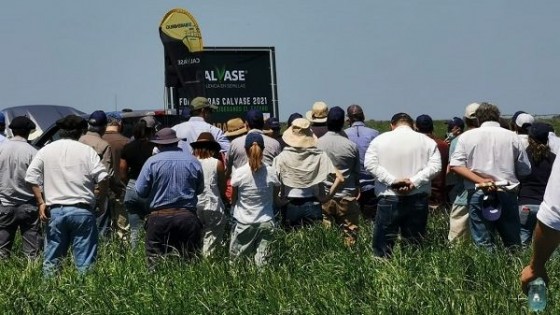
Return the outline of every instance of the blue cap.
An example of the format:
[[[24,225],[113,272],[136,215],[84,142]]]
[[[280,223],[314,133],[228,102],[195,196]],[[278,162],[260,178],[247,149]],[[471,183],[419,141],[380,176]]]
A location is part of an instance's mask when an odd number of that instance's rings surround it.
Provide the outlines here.
[[[538,142],[542,144],[546,144],[548,143],[549,133],[553,131],[550,125],[540,122],[534,122],[528,129],[528,133],[529,137]]]
[[[108,123],[115,122],[120,122],[122,121],[122,117],[121,113],[117,111],[112,111],[114,112],[110,112],[106,113]]]
[[[278,130],[281,128],[280,125],[278,118],[274,117],[271,117],[266,120],[265,124],[268,129],[277,130]]]
[[[2,111],[1,113],[0,111],[0,124],[3,124],[4,126],[5,122],[5,116]]]
[[[434,127],[433,126],[433,122],[432,118],[428,115],[423,114],[417,117],[416,120],[415,124],[418,131],[422,133],[429,133],[433,132]]]
[[[249,132],[246,137],[245,142],[245,148],[249,148],[255,143],[261,147],[261,149],[264,149],[264,141],[263,137],[260,133],[254,132]]]
[[[92,126],[103,126],[107,125],[107,116],[104,111],[100,110],[96,110],[98,111],[94,111],[90,116],[88,120],[88,123]]]
[[[252,109],[247,112],[246,117],[246,121],[248,125],[251,129],[261,129],[261,131],[264,127],[264,119],[262,111],[261,111],[257,109]]]
[[[482,209],[482,214],[485,219],[489,221],[494,221],[498,220],[501,216],[502,209],[500,201],[495,193],[490,193],[483,196]]]
[[[454,127],[458,127],[462,130],[464,130],[465,124],[464,126],[464,122],[461,118],[457,117],[453,117],[452,119],[447,121],[446,123],[448,126],[448,131],[452,131],[450,130]]]
[[[299,113],[295,112],[297,113],[292,113],[289,117],[287,123],[288,123],[288,127],[291,126],[292,122],[296,119],[299,118],[303,118],[303,116]]]
[[[345,117],[345,113],[343,109],[338,106],[336,106],[329,109],[327,117],[327,127],[329,131],[340,131],[344,125]]]

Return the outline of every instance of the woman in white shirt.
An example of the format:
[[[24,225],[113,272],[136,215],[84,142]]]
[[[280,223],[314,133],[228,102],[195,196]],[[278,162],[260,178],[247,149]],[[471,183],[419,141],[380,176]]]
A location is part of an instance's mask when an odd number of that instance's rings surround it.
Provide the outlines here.
[[[265,165],[262,161],[264,145],[263,135],[257,133],[249,133],[246,138],[245,144],[248,160],[246,164],[233,170],[231,178],[232,192],[233,215],[235,223],[232,229],[230,247],[230,257],[234,259],[253,256],[257,266],[261,266],[266,263],[269,244],[273,239],[274,219],[274,203],[277,199],[280,183],[274,169],[270,166]]]
[[[202,238],[203,242],[202,251],[202,255],[206,257],[210,256],[222,242],[226,224],[225,208],[222,201],[225,197],[225,170],[223,162],[215,157],[220,151],[220,145],[209,132],[204,132],[199,135],[198,139],[190,144],[193,150],[193,154],[200,162],[203,170],[205,187],[203,193],[198,195],[197,214],[203,225]]]

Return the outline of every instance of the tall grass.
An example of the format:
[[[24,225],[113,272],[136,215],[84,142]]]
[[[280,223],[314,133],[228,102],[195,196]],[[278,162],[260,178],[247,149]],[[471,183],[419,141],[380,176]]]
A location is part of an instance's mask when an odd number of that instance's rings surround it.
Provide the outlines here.
[[[436,214],[431,217],[428,237],[422,249],[397,246],[393,259],[386,260],[376,259],[371,254],[371,225],[363,223],[359,241],[354,248],[345,248],[342,235],[337,229],[326,230],[319,226],[309,229],[290,233],[278,231],[268,266],[260,270],[248,261],[229,263],[225,248],[216,258],[188,264],[170,258],[156,273],[148,273],[142,248],[131,251],[111,242],[103,243],[96,268],[85,276],[79,276],[68,260],[60,275],[52,279],[43,279],[39,263],[16,258],[0,264],[0,314],[320,314],[526,314],[526,300],[520,293],[518,281],[519,273],[529,254],[528,249],[512,255],[501,249],[490,253],[467,244],[451,247],[446,244],[447,220],[443,214]],[[556,287],[553,282],[547,314],[558,314]],[[551,279],[558,279],[558,262],[554,261],[550,264]]]

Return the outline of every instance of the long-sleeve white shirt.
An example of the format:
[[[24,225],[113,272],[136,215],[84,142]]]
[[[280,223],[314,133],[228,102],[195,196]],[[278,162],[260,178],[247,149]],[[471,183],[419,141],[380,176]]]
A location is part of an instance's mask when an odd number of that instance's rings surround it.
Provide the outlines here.
[[[431,190],[431,181],[441,170],[441,157],[435,141],[427,136],[423,134],[416,132],[406,125],[400,125],[392,131],[384,133],[378,136],[372,141],[365,154],[364,167],[368,171],[376,178],[375,189],[377,195],[399,195],[399,193],[391,189],[389,186],[399,179],[405,178],[409,178],[416,188],[412,191],[408,193],[408,195],[420,193],[424,192],[429,194]]]
[[[531,173],[530,163],[519,137],[513,132],[500,127],[499,122],[488,121],[481,124],[479,128],[468,130],[459,137],[456,148],[451,157],[450,166],[464,166],[476,173],[484,177],[489,177],[497,181],[508,181],[511,185],[507,188],[515,188],[519,183],[517,176],[525,176]],[[465,179],[465,189],[474,189],[474,183]]]

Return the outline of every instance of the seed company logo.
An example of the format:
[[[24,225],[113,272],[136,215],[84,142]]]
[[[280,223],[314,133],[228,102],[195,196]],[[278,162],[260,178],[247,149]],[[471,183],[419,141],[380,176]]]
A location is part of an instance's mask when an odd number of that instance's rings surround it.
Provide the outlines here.
[[[245,82],[246,78],[247,70],[227,70],[225,66],[221,67],[215,67],[214,70],[205,70],[205,79],[210,82],[226,83],[229,82]]]

